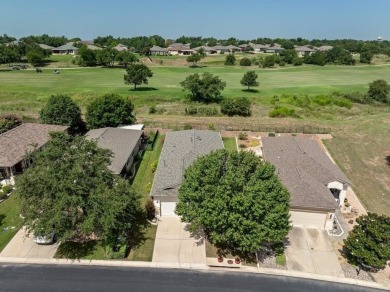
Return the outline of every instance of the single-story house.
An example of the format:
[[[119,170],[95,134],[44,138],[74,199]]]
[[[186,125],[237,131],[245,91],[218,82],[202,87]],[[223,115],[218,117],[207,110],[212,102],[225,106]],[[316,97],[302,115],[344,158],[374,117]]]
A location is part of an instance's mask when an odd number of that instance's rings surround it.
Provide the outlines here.
[[[191,50],[189,45],[188,45],[177,43],[176,43],[169,45],[170,46],[166,49],[168,50],[170,55],[191,55],[196,52],[192,49]]]
[[[315,52],[317,50],[308,47],[306,46],[298,46],[294,48],[297,53],[299,57],[302,57],[308,54],[310,55],[311,54]]]
[[[322,52],[326,52],[334,48],[332,47],[334,46],[323,45],[325,46],[322,46],[318,47],[318,50]]]
[[[276,173],[285,187],[290,191],[290,211],[292,224],[298,226],[304,226],[330,230],[333,228],[333,223],[335,219],[335,211],[344,204],[347,189],[351,184],[347,177],[322,149],[318,142],[313,139],[296,137],[265,137],[261,138],[263,158],[272,164],[276,167]]]
[[[119,44],[114,47],[112,48],[120,52],[121,51],[128,51],[128,50],[127,46],[122,44]]]
[[[90,140],[95,141],[100,148],[111,150],[113,154],[110,164],[108,168],[115,174],[126,176],[134,174],[134,169],[132,168],[134,160],[140,149],[143,132],[142,130],[135,130],[119,128],[105,127],[107,128],[102,128],[91,130],[86,134],[86,138]]]
[[[193,49],[193,50],[197,52],[199,52],[200,49],[203,49],[204,53],[208,55],[215,54],[218,52],[214,49],[213,48],[213,47],[204,46],[200,46]]]
[[[178,201],[178,191],[183,179],[186,168],[192,164],[198,157],[209,154],[213,151],[224,148],[220,133],[207,130],[186,130],[182,131],[167,132],[158,165],[156,171],[150,195],[159,211],[161,216],[175,216],[174,212]]]
[[[24,123],[10,130],[0,134],[0,180],[2,185],[9,184],[13,185],[15,182],[14,177],[22,172],[33,162],[26,158],[26,154],[30,153],[33,151],[42,149],[50,139],[49,133],[56,131],[66,131],[68,127],[64,126],[42,124],[30,123]]]
[[[274,44],[268,45],[266,45],[266,47],[264,51],[264,52],[269,53],[279,53],[285,49],[279,44],[275,43]]]
[[[66,44],[59,47],[51,49],[53,55],[68,55],[66,54],[75,55],[77,53],[78,49],[79,48],[72,46],[74,45]]]
[[[49,51],[55,48],[52,46],[51,46],[44,44],[38,44],[39,47],[45,50],[49,50]]]
[[[250,45],[253,49],[255,53],[259,53],[264,52],[269,48],[269,45],[255,44],[250,44]]]
[[[157,46],[153,46],[150,50],[150,53],[153,55],[168,55],[169,53],[168,49]]]

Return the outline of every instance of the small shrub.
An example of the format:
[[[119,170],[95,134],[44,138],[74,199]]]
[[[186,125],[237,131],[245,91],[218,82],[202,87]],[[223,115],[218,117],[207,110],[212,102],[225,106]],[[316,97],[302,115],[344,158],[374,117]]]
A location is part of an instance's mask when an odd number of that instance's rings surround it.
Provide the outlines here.
[[[152,221],[154,218],[155,220],[156,210],[154,203],[152,199],[150,199],[146,202],[145,206],[145,210],[147,219],[150,221]]]
[[[366,98],[364,94],[357,92],[353,92],[351,93],[347,93],[341,96],[345,97],[344,98],[349,100],[354,103],[358,103],[362,104],[369,103],[369,102]]]
[[[152,182],[148,182],[148,183],[145,188],[146,190],[146,191],[150,192],[152,187]]]
[[[239,148],[243,149],[248,147],[244,144],[239,144]]]
[[[286,64],[284,60],[280,60],[279,62],[279,66],[282,67],[284,67]]]
[[[192,125],[187,123],[184,125],[184,130],[191,130],[192,129]]]
[[[268,137],[274,137],[277,135],[275,133],[271,132],[269,134],[268,132]]]
[[[292,109],[285,107],[275,106],[275,107],[272,111],[268,113],[269,117],[275,118],[278,117],[295,117],[297,116],[294,109]]]
[[[8,185],[5,186],[4,185],[2,189],[3,193],[7,195],[8,194],[12,191],[12,187]]]
[[[248,58],[245,57],[241,59],[240,62],[240,66],[251,66],[252,64],[251,60]]]
[[[150,107],[149,108],[149,114],[155,114],[157,111],[157,109],[155,105],[154,105]]]
[[[152,173],[156,173],[155,172],[157,168],[158,162],[157,160],[155,161],[153,161],[150,166],[150,168],[152,172]]]
[[[298,57],[297,57],[293,59],[293,65],[296,66],[301,66],[303,63],[303,59]]]
[[[351,101],[346,99],[340,98],[341,99],[336,99],[334,100],[334,104],[340,107],[345,107],[343,108],[351,109],[353,107],[353,103]]]
[[[251,103],[248,98],[244,97],[240,98],[236,98],[224,99],[221,104],[221,113],[230,116],[238,115],[239,116],[243,116],[248,117],[246,116],[251,116]]]
[[[212,131],[216,131],[216,128],[214,124],[213,123],[209,123],[211,124],[208,124],[208,129]]]
[[[240,132],[238,135],[239,140],[247,140],[248,136],[248,134],[244,132]]]

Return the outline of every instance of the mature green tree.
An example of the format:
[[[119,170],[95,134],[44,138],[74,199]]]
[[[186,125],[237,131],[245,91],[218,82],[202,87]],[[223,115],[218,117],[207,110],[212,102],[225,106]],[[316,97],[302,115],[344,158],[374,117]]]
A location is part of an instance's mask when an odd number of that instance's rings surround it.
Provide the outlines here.
[[[281,242],[285,237],[290,229],[289,220],[289,193],[282,185],[275,174],[275,168],[270,164],[265,162],[252,152],[243,151],[239,153],[222,150],[218,150],[195,161],[185,172],[185,176],[179,191],[179,201],[176,208],[176,213],[182,217],[182,221],[191,223],[190,227],[192,231],[202,230],[210,242],[218,247],[244,254],[254,253],[266,246]]]
[[[0,64],[7,64],[11,65],[11,63],[20,60],[21,56],[18,50],[17,46],[11,46],[1,45],[0,48]]]
[[[294,59],[298,57],[296,52],[295,49],[288,49],[281,51],[279,55],[286,63],[291,64],[292,64]]]
[[[34,66],[42,66],[45,62],[45,60],[47,56],[47,52],[39,47],[34,45],[30,46],[26,49],[26,57],[29,63],[30,63]]]
[[[129,51],[122,51],[117,54],[116,59],[119,63],[119,64],[124,66],[126,69],[128,65],[131,64],[138,62],[138,57],[137,59],[136,55]]]
[[[69,95],[61,94],[51,95],[48,100],[45,106],[41,109],[40,113],[40,117],[43,123],[56,125],[60,125],[69,126],[72,133],[77,133],[85,129],[85,124],[81,117],[81,111],[79,106],[73,101]]]
[[[361,63],[365,63],[370,64],[374,55],[371,51],[365,51],[360,54],[360,61]]]
[[[187,90],[191,92],[191,98],[193,101],[208,102],[219,102],[222,98],[221,93],[224,89],[226,87],[226,83],[219,78],[219,77],[207,72],[206,72],[201,75],[197,74],[198,73],[187,76],[185,80],[180,83],[183,88],[183,90]]]
[[[97,62],[96,55],[96,51],[90,49],[89,50],[87,46],[83,45],[79,48],[78,52],[79,62],[78,60],[78,65],[83,66],[95,66]]]
[[[25,171],[17,180],[17,192],[20,199],[21,210],[27,230],[37,235],[46,235],[51,233],[54,228],[59,240],[87,240],[92,237],[100,239],[104,241],[113,242],[118,234],[129,238],[137,220],[142,215],[139,196],[133,190],[127,181],[116,176],[109,171],[108,166],[111,155],[109,151],[97,147],[95,142],[86,140],[83,136],[72,137],[64,133],[54,132],[44,151],[40,151],[33,154],[34,164]]]
[[[92,102],[87,108],[86,119],[88,128],[91,129],[106,127],[116,127],[122,124],[131,124],[135,122],[135,118],[133,113],[134,107],[130,100],[122,97],[117,94],[106,94],[100,97],[99,97]]]
[[[230,66],[231,66],[235,65],[236,59],[235,55],[231,53],[227,55],[226,54],[225,61],[225,65]]]
[[[304,63],[309,64],[324,66],[326,63],[326,54],[323,52],[317,51],[310,54],[306,54],[303,59]]]
[[[263,68],[273,67],[275,64],[276,59],[275,55],[271,54],[273,55],[269,55],[265,57],[263,62],[262,65]]]
[[[97,62],[104,66],[111,67],[113,67],[115,62],[116,55],[118,54],[118,51],[115,50],[111,48],[105,48],[105,49],[97,51],[96,54],[96,58]]]
[[[126,70],[127,74],[125,75],[124,76],[124,80],[125,84],[132,85],[134,85],[134,90],[136,90],[137,86],[137,85],[148,84],[148,78],[153,77],[153,73],[146,65],[139,63],[134,63],[136,64],[131,64]]]
[[[221,113],[230,116],[251,116],[251,103],[249,99],[245,97],[242,97],[238,98],[228,98],[224,99],[221,103]]]
[[[372,82],[369,84],[369,88],[367,94],[367,99],[382,102],[387,102],[390,90],[390,87],[386,80],[380,79],[381,80],[376,80]]]
[[[194,54],[193,54],[187,57],[186,60],[188,63],[192,63],[191,67],[197,67],[197,63],[201,61],[202,57],[201,54],[196,53]]]
[[[240,82],[242,86],[247,86],[247,90],[251,89],[249,88],[251,87],[255,87],[259,86],[259,82],[257,81],[258,75],[255,71],[247,71],[243,76]]]
[[[363,215],[356,220],[357,224],[349,234],[347,239],[344,242],[349,255],[349,259],[354,263],[359,265],[365,268],[378,270],[385,268],[386,262],[390,260],[390,217],[384,215],[380,215],[372,213],[368,213],[368,215]]]

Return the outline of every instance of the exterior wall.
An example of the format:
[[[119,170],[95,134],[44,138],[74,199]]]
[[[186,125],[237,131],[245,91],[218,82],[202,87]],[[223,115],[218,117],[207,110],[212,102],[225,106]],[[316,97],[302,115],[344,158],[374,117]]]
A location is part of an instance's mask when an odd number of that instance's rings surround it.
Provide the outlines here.
[[[125,168],[126,173],[130,172],[132,166],[135,158],[139,151],[139,150],[141,143],[141,139],[139,139],[137,143],[127,161],[124,168]]]
[[[327,187],[330,189],[332,188],[340,190],[338,206],[342,206],[344,205],[344,201],[346,197],[347,185],[337,181],[333,181],[333,182],[328,183]]]
[[[335,219],[335,214],[330,212],[327,215],[327,217],[325,225],[325,230],[329,230],[329,231],[333,229],[333,223]]]
[[[177,55],[180,53],[177,51],[169,51],[169,54],[172,55]]]

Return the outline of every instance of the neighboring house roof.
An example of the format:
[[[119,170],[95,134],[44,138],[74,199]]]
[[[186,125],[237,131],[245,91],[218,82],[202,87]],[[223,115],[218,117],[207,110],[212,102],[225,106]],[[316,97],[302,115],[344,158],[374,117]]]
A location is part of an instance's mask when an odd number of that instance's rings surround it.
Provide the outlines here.
[[[180,43],[173,43],[169,45],[170,48],[177,47],[185,47],[189,48],[189,46],[184,45],[186,44]]]
[[[298,52],[315,52],[315,50],[310,48],[306,46],[297,46],[299,47],[295,47],[295,50]]]
[[[193,50],[186,46],[180,46],[182,47],[177,46],[171,47],[171,46],[166,49],[169,51],[193,51]]]
[[[183,179],[185,169],[190,165],[200,156],[206,155],[216,150],[224,148],[220,134],[217,132],[206,130],[185,130],[183,131],[178,131],[168,132],[166,135],[164,144],[154,179],[151,194],[153,196],[176,196],[178,193],[178,189]]]
[[[168,52],[168,49],[160,47],[161,46],[154,46],[149,50],[152,52]]]
[[[350,186],[350,182],[344,173],[334,164],[316,141],[312,139],[293,137],[262,137],[263,153],[263,159],[273,164],[276,168],[277,174],[282,182],[291,194],[290,203],[292,207],[335,210],[338,207],[333,196],[327,186],[328,182],[337,181]]]
[[[45,50],[50,50],[54,48],[55,47],[44,44],[38,44],[40,48],[41,48]]]
[[[122,44],[119,44],[114,47],[112,48],[118,51],[126,51],[128,50],[127,46],[126,46]]]
[[[216,51],[213,47],[205,46],[200,46],[192,49],[195,51],[200,51],[198,50],[202,49],[207,52],[207,51],[209,52]]]
[[[54,51],[58,51],[73,50],[78,50],[78,48],[73,46],[74,45],[66,44],[59,47],[51,49]]]
[[[240,48],[236,46],[232,45],[229,45],[225,47],[231,50],[240,50]]]
[[[321,46],[317,49],[320,51],[325,52],[323,51],[328,51],[334,48],[332,47],[334,46],[323,45],[325,46]]]
[[[128,159],[132,153],[137,144],[141,137],[143,131],[138,130],[134,130],[106,127],[108,128],[103,128],[91,130],[86,134],[86,138],[93,141],[96,141],[98,146],[101,148],[111,150],[113,154],[109,168],[113,173],[117,174],[121,173]]]
[[[91,50],[102,50],[102,48],[94,45],[92,44],[86,44],[87,48]]]
[[[49,139],[49,133],[55,131],[64,131],[69,127],[65,126],[29,123],[25,123],[0,135],[0,167],[11,167],[22,161],[26,154],[45,145]]]

